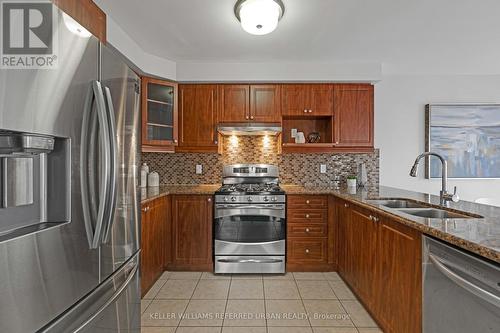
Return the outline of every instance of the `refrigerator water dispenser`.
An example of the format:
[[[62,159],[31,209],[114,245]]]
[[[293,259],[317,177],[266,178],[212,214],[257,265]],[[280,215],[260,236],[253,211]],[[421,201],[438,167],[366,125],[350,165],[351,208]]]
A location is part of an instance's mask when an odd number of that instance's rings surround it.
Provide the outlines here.
[[[0,130],[0,241],[37,231],[55,225],[52,223],[63,223],[69,221],[70,194],[69,184],[70,160],[69,139],[43,135]]]

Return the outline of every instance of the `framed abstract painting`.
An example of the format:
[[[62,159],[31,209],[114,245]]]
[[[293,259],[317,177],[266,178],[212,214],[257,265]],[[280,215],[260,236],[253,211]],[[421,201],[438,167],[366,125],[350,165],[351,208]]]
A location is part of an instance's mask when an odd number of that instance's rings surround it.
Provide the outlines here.
[[[431,151],[442,155],[448,161],[448,174],[450,178],[500,178],[500,104],[473,104],[465,105],[427,104],[426,109],[426,151]],[[426,165],[426,178],[441,178],[441,164],[435,158],[427,158]]]

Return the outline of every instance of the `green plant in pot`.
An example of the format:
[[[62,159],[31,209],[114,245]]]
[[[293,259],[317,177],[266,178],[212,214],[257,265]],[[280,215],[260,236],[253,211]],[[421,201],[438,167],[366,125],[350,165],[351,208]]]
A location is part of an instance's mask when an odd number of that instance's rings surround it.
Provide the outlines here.
[[[350,187],[355,187],[353,188],[357,187],[357,177],[352,175],[347,177],[347,186]]]

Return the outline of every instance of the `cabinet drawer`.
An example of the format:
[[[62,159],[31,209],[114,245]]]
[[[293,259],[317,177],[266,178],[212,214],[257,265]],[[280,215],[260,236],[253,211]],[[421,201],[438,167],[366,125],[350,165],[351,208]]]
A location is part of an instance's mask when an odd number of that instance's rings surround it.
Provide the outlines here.
[[[327,223],[328,219],[328,210],[324,209],[323,210],[319,209],[289,209],[287,212],[287,218],[289,223]]]
[[[303,223],[299,224],[297,223],[295,224],[288,224],[287,231],[287,236],[290,237],[327,237],[327,224],[319,224]]]
[[[327,258],[327,238],[309,239],[304,238],[302,239],[290,239],[287,241],[288,253],[287,252],[289,262],[326,262]]]
[[[287,204],[290,209],[301,209],[308,208],[323,209],[328,207],[328,200],[327,196],[309,195],[289,195],[287,198]]]

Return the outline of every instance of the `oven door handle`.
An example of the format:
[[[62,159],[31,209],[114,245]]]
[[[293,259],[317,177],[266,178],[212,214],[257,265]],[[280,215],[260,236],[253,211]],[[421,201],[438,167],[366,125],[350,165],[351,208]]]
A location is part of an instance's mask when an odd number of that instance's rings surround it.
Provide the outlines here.
[[[284,261],[281,259],[219,259],[216,261],[224,263],[257,263],[255,264],[264,263],[280,263]]]
[[[268,216],[280,218],[285,218],[285,210],[282,208],[266,208],[254,206],[244,206],[246,207],[217,208],[215,210],[215,218],[221,218],[226,217],[247,215],[262,216]]]
[[[216,206],[216,208],[220,210],[235,209],[260,209],[279,210],[284,210],[284,205],[283,205],[280,207],[265,206],[251,205],[231,205],[233,206],[223,207],[220,208]]]

